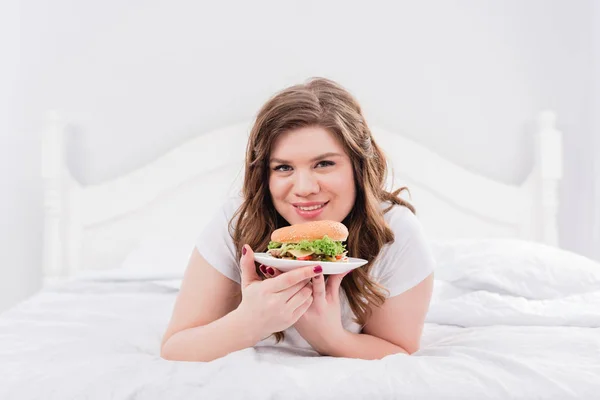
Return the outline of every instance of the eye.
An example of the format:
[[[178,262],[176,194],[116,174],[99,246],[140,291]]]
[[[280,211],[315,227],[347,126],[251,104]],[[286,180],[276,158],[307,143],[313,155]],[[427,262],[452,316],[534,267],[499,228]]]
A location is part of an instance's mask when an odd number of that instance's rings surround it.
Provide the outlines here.
[[[319,161],[321,162],[317,163],[317,167],[324,167],[331,166],[335,165],[335,163],[331,161]]]
[[[283,164],[284,165],[278,165],[273,168],[274,171],[287,172],[291,171],[291,166]]]

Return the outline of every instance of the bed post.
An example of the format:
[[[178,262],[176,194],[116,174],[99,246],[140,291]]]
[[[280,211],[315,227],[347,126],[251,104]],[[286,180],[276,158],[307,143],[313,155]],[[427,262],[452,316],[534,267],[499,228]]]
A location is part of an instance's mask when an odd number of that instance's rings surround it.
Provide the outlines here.
[[[45,281],[65,275],[65,258],[64,225],[65,203],[63,186],[65,183],[62,171],[64,156],[64,124],[57,112],[49,111],[45,114],[42,136],[42,154],[41,171],[43,186],[43,213],[44,217],[43,238],[43,277]]]
[[[535,134],[535,159],[536,191],[537,205],[534,210],[538,240],[550,245],[559,246],[558,212],[559,204],[559,183],[563,175],[563,164],[562,133],[556,129],[556,114],[551,111],[544,111],[539,114],[537,121],[538,127]]]

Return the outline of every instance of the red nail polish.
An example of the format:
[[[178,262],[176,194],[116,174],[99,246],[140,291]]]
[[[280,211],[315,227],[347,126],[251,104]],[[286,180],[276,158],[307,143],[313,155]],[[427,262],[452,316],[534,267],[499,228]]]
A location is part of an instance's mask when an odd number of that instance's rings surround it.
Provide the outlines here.
[[[274,269],[270,267],[268,267],[267,270],[268,274],[273,275],[274,275]]]
[[[262,273],[263,272],[265,275],[267,272],[266,268],[265,266],[261,264],[259,267]]]
[[[316,266],[313,271],[316,273],[318,273],[322,272],[322,267],[320,266]]]
[[[245,245],[242,250],[242,255],[245,255],[247,251]]]

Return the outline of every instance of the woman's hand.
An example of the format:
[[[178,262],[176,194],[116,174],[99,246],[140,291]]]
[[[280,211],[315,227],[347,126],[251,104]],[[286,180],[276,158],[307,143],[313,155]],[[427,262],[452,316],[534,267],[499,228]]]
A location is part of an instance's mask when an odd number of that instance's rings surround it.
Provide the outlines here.
[[[283,331],[293,325],[303,315],[313,302],[312,289],[309,285],[311,278],[321,275],[313,266],[298,269],[272,279],[263,281],[256,272],[252,248],[245,244],[240,262],[241,268],[241,282],[242,300],[236,311],[240,315],[247,321],[249,329],[254,329],[259,340],[268,336],[275,332]]]
[[[326,283],[323,275],[319,275],[312,278],[312,295],[313,299],[312,303],[294,325],[299,334],[316,350],[321,354],[326,355],[330,352],[329,349],[335,344],[338,339],[344,335],[345,331],[341,321],[341,309],[339,292],[342,280],[348,272],[343,274],[329,275]],[[291,271],[284,274],[272,267],[264,266],[261,265],[260,270],[267,277],[279,278],[295,271]]]

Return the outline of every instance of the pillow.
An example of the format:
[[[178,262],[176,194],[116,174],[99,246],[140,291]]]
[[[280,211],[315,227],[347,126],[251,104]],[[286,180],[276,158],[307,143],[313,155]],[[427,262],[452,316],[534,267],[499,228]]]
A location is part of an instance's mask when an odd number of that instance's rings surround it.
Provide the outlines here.
[[[600,263],[569,251],[539,243],[516,239],[461,239],[432,241],[432,248],[437,264],[434,278],[449,282],[458,289],[475,290],[482,290],[534,299],[551,299],[600,290]],[[123,273],[139,279],[182,279],[195,243],[196,236],[192,235],[185,237],[168,237],[155,235],[147,237],[127,256],[122,265]]]
[[[539,243],[516,239],[456,239],[458,240],[432,241],[432,247],[437,263],[436,278],[447,281],[460,288],[472,290],[483,290],[492,291],[502,294],[510,294],[531,299],[551,299],[600,290],[600,263],[569,251]]]
[[[139,245],[130,252],[123,262],[122,267],[123,271],[128,275],[134,276],[141,279],[182,279],[195,245],[196,236],[191,236],[183,238],[169,237],[155,237],[147,237],[141,241]]]

